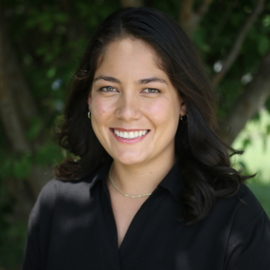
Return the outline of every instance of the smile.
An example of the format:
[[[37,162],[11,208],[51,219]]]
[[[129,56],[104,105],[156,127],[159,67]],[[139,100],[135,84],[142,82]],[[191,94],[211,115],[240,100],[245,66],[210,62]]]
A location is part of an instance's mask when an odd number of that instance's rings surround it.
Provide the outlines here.
[[[122,143],[131,144],[136,143],[144,139],[150,132],[150,130],[144,129],[146,130],[133,129],[135,130],[118,129],[110,128],[111,133],[112,133],[116,140]]]
[[[132,139],[144,136],[149,130],[132,131],[130,132],[123,131],[119,131],[114,129],[113,132],[119,137],[127,139]]]

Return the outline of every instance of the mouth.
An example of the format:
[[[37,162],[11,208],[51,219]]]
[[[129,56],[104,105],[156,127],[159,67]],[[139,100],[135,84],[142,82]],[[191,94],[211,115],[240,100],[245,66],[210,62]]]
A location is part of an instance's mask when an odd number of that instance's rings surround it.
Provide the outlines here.
[[[139,138],[144,136],[151,131],[147,129],[141,130],[132,130],[130,131],[122,129],[118,129],[110,128],[110,129],[116,136],[120,138],[132,140],[133,139]]]

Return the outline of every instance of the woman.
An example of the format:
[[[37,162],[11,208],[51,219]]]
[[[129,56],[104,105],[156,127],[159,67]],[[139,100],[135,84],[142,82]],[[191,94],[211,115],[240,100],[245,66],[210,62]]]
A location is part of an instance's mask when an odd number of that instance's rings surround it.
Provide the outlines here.
[[[56,168],[57,179],[52,180],[43,188],[30,216],[28,237],[23,269],[129,269],[183,269],[187,270],[208,269],[270,269],[270,222],[262,208],[252,193],[242,182],[249,177],[242,176],[230,166],[228,150],[233,154],[238,153],[224,143],[217,135],[213,107],[213,97],[207,80],[191,43],[175,21],[166,14],[150,8],[126,8],[111,14],[98,28],[91,40],[75,75],[72,91],[65,112],[65,118],[60,137],[60,144],[76,156],[78,160],[67,160]]]

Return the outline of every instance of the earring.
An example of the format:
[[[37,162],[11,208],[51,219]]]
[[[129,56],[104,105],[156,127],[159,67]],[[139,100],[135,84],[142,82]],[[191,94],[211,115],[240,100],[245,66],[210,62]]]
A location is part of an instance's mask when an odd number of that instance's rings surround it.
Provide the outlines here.
[[[180,119],[183,123],[187,123],[188,121],[188,114],[187,114],[183,116],[187,118],[184,120],[182,115],[181,114]]]
[[[91,112],[89,110],[88,114],[88,118],[91,119]]]

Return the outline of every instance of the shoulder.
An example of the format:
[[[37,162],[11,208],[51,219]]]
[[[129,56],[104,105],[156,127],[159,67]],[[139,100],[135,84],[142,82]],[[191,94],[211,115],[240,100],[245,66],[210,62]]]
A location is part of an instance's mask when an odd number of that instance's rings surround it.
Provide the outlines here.
[[[227,200],[228,209],[230,214],[229,234],[228,245],[228,252],[231,253],[248,247],[253,250],[254,250],[264,244],[269,252],[270,246],[270,221],[261,205],[257,199],[247,185],[241,184],[240,188],[237,194]],[[222,203],[226,204],[226,199],[224,199]]]
[[[270,249],[270,222],[264,210],[255,196],[249,188],[245,185],[242,184],[236,196],[228,199],[228,203],[230,206],[231,216],[231,220],[229,228],[229,236],[227,244],[227,254],[226,258],[228,269],[255,269],[256,265],[260,269],[267,269],[270,265],[270,259],[269,255]]]
[[[58,196],[64,193],[66,194],[70,192],[68,191],[74,190],[79,191],[77,190],[84,189],[90,187],[99,175],[99,170],[101,166],[88,175],[78,180],[63,180],[56,178],[54,178],[47,182],[43,187],[40,192],[39,196],[45,199],[50,199],[54,196]]]
[[[111,163],[111,159],[107,159],[102,163],[93,168],[92,172],[86,176],[78,180],[61,180],[56,178],[49,181],[42,189],[40,193],[40,198],[44,200],[48,199],[53,201],[55,197],[62,199],[65,197],[72,199],[72,197],[76,197],[79,201],[79,199],[89,195],[89,191],[94,184],[100,179],[105,179],[106,175]]]
[[[252,192],[246,185],[242,184],[237,194],[233,200],[237,200],[237,206],[235,214],[236,214],[237,219],[238,219],[245,223],[246,222],[251,219],[254,219],[255,217],[259,217],[265,214],[264,210],[258,200]]]
[[[31,216],[47,215],[52,214],[54,209],[58,204],[68,200],[73,201],[78,201],[84,198],[89,197],[89,190],[91,186],[97,177],[97,170],[96,170],[84,178],[76,181],[67,181],[61,180],[56,178],[52,179],[45,184],[41,190],[34,206],[31,213]]]
[[[234,220],[234,226],[238,226],[240,230],[241,229],[247,228],[253,226],[258,222],[262,220],[268,219],[269,222],[269,220],[265,213],[265,212],[258,200],[252,192],[246,185],[242,184],[237,194],[234,199],[238,199]]]
[[[245,185],[241,185],[241,186],[237,194],[233,200],[235,200],[235,210],[231,212],[233,212],[233,219],[231,231],[231,235],[229,245],[233,245],[237,243],[242,239],[247,238],[252,235],[255,237],[256,231],[259,233],[259,231],[264,232],[269,236],[270,230],[270,221],[261,205],[255,196],[249,188]]]
[[[229,198],[224,198],[219,200],[215,206],[214,211],[218,212],[222,215],[228,214],[230,216],[230,220],[234,220],[244,224],[250,220],[254,219],[257,216],[261,216],[265,213],[261,205],[255,196],[249,188],[249,187],[244,184],[241,184],[237,194]]]
[[[249,188],[245,184],[241,184],[241,185],[236,195],[229,198],[224,198],[219,200],[216,204],[214,208],[209,217],[210,224],[216,224],[216,226],[220,226],[221,229],[226,231],[227,238],[227,242],[228,246],[236,245],[245,239],[247,235],[251,236],[251,232],[259,231],[263,226],[263,230],[269,234],[270,232],[270,221],[261,205],[255,196]]]

